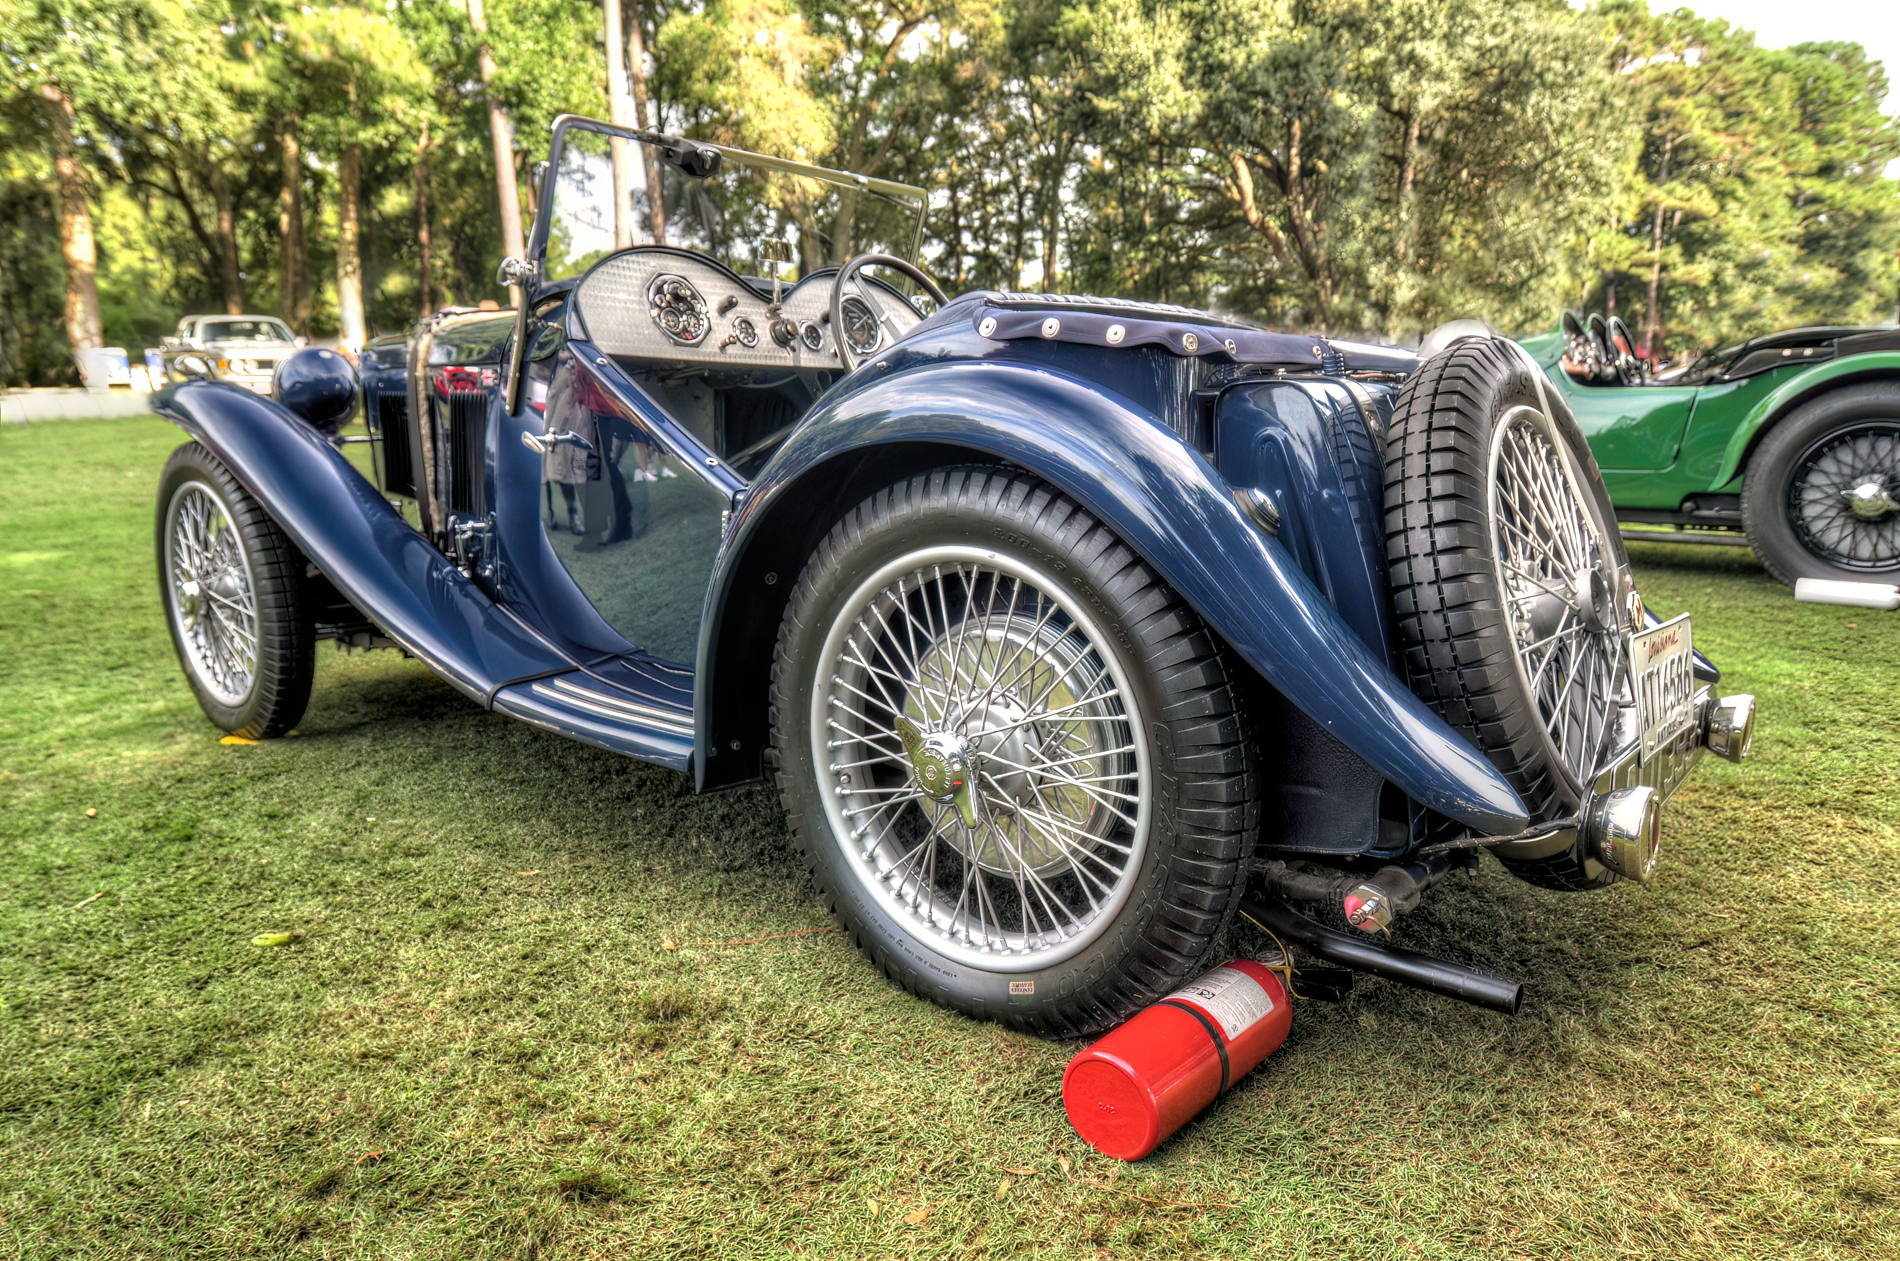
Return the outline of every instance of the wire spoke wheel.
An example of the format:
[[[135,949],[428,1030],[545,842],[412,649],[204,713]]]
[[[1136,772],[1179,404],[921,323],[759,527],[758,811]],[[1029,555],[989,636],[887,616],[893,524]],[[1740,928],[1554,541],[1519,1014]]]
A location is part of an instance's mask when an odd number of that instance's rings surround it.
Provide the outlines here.
[[[258,610],[251,565],[241,536],[213,491],[201,482],[186,482],[175,491],[168,507],[165,566],[170,585],[170,605],[188,668],[217,700],[233,707],[243,704],[256,683],[258,644]]]
[[[937,547],[902,556],[862,584],[844,606],[824,655],[836,673],[812,694],[813,747],[824,751],[825,808],[862,885],[941,951],[994,970],[1044,967],[1091,943],[1126,900],[1147,847],[1147,766],[1136,702],[1093,619],[1032,568],[973,547]]]
[[[1881,572],[1900,566],[1900,420],[1867,424],[1834,432],[1813,443],[1796,458],[1787,491],[1787,518],[1801,544],[1819,558],[1842,569]]]
[[[1620,695],[1627,687],[1627,659],[1616,596],[1615,565],[1598,527],[1587,511],[1577,475],[1551,431],[1549,419],[1533,407],[1517,407],[1501,419],[1493,435],[1490,484],[1493,555],[1516,662],[1554,762],[1573,795],[1591,783]]]
[[[161,477],[154,524],[158,578],[170,636],[189,684],[208,719],[221,729],[256,740],[290,733],[307,706],[314,669],[314,628],[306,603],[307,561],[258,503],[211,452],[194,441],[174,450]]]

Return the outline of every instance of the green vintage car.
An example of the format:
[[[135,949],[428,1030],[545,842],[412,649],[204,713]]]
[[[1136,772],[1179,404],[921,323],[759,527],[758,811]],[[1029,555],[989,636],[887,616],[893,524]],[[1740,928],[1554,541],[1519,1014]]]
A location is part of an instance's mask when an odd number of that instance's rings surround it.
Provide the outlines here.
[[[1773,576],[1789,585],[1801,578],[1894,582],[1900,575],[1900,327],[1811,327],[1773,333],[1705,355],[1678,372],[1653,373],[1634,354],[1634,342],[1619,320],[1566,313],[1559,330],[1522,341],[1566,399],[1593,448],[1626,538],[1696,543],[1746,542]]]

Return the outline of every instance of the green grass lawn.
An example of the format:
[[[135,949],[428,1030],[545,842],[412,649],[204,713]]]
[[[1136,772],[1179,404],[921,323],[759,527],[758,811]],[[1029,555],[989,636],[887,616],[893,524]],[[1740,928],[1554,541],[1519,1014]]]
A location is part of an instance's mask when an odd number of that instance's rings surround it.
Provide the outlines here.
[[[1399,924],[1398,941],[1522,978],[1528,1000],[1513,1019],[1371,980],[1340,1006],[1302,1002],[1287,1046],[1148,1161],[1117,1168],[1077,1140],[1059,1108],[1059,1075],[1072,1052],[914,1001],[878,977],[826,923],[765,790],[695,798],[685,778],[542,734],[479,708],[396,654],[321,655],[314,701],[297,737],[258,746],[221,745],[182,682],[159,614],[151,549],[153,487],[178,433],[154,419],[13,426],[0,433],[0,1254],[24,1257],[1096,1257],[1894,1257],[1900,1242],[1900,616],[1797,604],[1744,551],[1644,547],[1636,560],[1653,606],[1695,611],[1697,640],[1763,708],[1753,763],[1708,763],[1671,806],[1658,885],[1565,896],[1518,884],[1492,863]],[[303,934],[287,946],[252,945],[273,931]]]

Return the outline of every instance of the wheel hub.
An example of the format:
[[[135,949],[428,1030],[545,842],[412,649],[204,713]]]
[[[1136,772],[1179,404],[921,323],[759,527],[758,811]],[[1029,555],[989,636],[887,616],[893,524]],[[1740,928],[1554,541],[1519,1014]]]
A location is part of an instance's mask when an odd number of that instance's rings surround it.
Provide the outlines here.
[[[1610,585],[1599,567],[1590,566],[1579,571],[1572,582],[1572,604],[1584,626],[1593,634],[1604,634],[1617,625],[1616,609]]]
[[[1863,520],[1876,521],[1899,509],[1900,505],[1891,496],[1882,480],[1869,479],[1841,492],[1855,516]]]
[[[1023,768],[1032,764],[1030,754],[1034,744],[1034,728],[1025,709],[1014,696],[995,698],[981,704],[966,721],[965,728],[973,745],[983,751],[977,755],[977,763],[990,783],[1005,797],[1016,804],[1030,804],[1034,802],[1036,785],[1033,773]]]
[[[982,824],[981,795],[974,786],[968,742],[961,734],[947,729],[924,733],[909,717],[898,716],[894,723],[909,760],[911,775],[924,795],[937,802],[954,805],[965,828],[974,829]]]

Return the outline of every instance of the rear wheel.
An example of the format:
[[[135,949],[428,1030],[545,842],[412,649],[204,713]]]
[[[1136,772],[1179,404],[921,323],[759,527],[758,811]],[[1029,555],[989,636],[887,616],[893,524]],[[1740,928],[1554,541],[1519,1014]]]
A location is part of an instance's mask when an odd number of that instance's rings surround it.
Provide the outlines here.
[[[793,594],[780,634],[773,684],[774,743],[781,793],[818,889],[868,958],[911,991],[964,1011],[1049,1035],[1082,1036],[1116,1023],[1204,966],[1238,905],[1258,820],[1252,757],[1221,650],[1202,623],[1137,555],[1072,501],[1023,472],[959,467],[913,478],[876,495],[841,520],[812,556]]]
[[[314,670],[314,633],[305,598],[305,562],[297,548],[211,452],[196,442],[175,450],[161,477],[156,527],[160,586],[169,630],[185,675],[207,717],[219,728],[254,740],[286,735],[302,716],[309,698]]]
[[[1632,586],[1599,475],[1573,419],[1555,397],[1539,391],[1533,368],[1501,341],[1472,339],[1458,344],[1426,363],[1402,388],[1388,433],[1386,507],[1391,586],[1409,680],[1416,694],[1475,741],[1516,789],[1537,822],[1574,814],[1590,789],[1611,731],[1615,705],[1629,696],[1624,629]],[[1563,889],[1600,887],[1617,878],[1591,855],[1580,838],[1559,854],[1505,864],[1530,882]]]
[[[1780,581],[1791,585],[1800,577],[1890,583],[1900,577],[1900,381],[1881,381],[1843,387],[1809,401],[1778,422],[1749,459],[1742,492],[1743,519],[1748,540],[1765,568]]]

